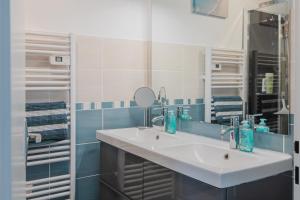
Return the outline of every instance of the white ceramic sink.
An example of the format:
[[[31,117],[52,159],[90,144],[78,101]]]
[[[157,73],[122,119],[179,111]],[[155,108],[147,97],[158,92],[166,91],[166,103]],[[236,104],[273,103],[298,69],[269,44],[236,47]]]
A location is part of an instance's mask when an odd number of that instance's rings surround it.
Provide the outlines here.
[[[161,153],[168,155],[168,156],[180,159],[182,156],[188,162],[195,165],[199,165],[199,164],[213,167],[218,168],[220,172],[227,170],[232,170],[236,169],[237,170],[241,168],[241,167],[245,167],[250,166],[263,160],[261,157],[255,155],[234,150],[229,150],[225,148],[221,148],[213,146],[202,144],[188,144],[190,145],[185,145],[173,147],[169,147],[161,149]]]
[[[177,132],[174,136],[154,129],[127,128],[127,129],[101,130],[97,131],[97,139],[107,143],[128,152],[144,158],[148,160],[203,182],[219,188],[225,188],[261,179],[291,170],[292,168],[292,157],[287,154],[266,150],[255,148],[254,153],[247,153],[236,150],[229,149],[229,144],[226,142],[205,137],[181,132]]]

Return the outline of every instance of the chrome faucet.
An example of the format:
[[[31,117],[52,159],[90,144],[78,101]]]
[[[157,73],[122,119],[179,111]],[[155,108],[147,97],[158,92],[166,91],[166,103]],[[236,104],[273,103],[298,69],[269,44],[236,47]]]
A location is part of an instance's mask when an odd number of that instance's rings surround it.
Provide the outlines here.
[[[162,108],[157,108],[153,110],[162,110],[161,115],[153,118],[151,121],[154,128],[156,127],[160,127],[155,125],[154,124],[159,121],[163,122],[162,123],[162,126],[160,128],[162,132],[163,131],[166,131],[167,127],[167,123],[166,120],[168,116],[168,107],[160,107]]]
[[[222,140],[224,139],[224,135],[228,133],[230,133],[230,138],[229,142],[230,144],[230,148],[234,149],[238,148],[239,142],[239,116],[234,116],[232,117],[231,118],[231,125],[228,127],[227,127],[223,125],[221,127],[220,135]]]

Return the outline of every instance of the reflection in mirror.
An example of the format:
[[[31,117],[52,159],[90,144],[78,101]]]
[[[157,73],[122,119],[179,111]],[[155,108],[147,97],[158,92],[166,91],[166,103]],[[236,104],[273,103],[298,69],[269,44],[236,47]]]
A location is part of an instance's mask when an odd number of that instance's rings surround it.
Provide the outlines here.
[[[142,107],[147,108],[151,107],[154,103],[156,99],[155,93],[154,92],[151,88],[145,87],[141,87],[136,90],[134,95],[134,99],[137,104],[137,105]]]
[[[161,104],[161,106],[165,106],[167,103],[167,98],[166,91],[165,87],[161,87],[159,91],[158,98],[158,100]]]
[[[219,18],[195,14],[193,10],[193,0],[152,0],[152,15],[151,74],[151,87],[157,95],[163,85],[168,92],[167,104],[175,107],[188,105],[194,123],[203,122],[228,125],[232,116],[239,116],[242,121],[247,115],[256,114],[264,114],[256,119],[256,125],[262,118],[266,118],[266,122],[272,132],[287,134],[288,120],[287,112],[290,108],[289,84],[289,7],[281,3],[260,7],[262,1],[258,0],[229,1],[228,14],[227,18]]]
[[[288,134],[288,119],[290,99],[289,96],[289,73],[290,69],[289,60],[289,35],[290,27],[289,6],[288,2],[284,2],[265,6],[255,10],[250,10],[248,13],[248,48],[249,74],[248,109],[250,114],[262,114],[266,121],[267,126],[269,127],[271,132],[276,133]]]

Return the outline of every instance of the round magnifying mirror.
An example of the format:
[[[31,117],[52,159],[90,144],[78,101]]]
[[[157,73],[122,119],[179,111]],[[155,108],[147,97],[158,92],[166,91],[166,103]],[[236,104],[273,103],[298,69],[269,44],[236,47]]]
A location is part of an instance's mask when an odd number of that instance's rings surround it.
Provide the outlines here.
[[[134,95],[134,99],[138,106],[144,107],[147,108],[153,105],[156,99],[155,93],[154,92],[151,88],[147,87],[141,87],[136,90]]]

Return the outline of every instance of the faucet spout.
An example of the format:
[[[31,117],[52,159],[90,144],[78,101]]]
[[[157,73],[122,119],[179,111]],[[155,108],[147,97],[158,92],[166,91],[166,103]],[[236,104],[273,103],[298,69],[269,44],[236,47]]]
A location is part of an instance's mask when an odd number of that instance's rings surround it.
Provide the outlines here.
[[[151,120],[153,127],[158,127],[160,126],[156,126],[155,123],[159,121],[161,121],[162,122],[160,127],[162,127],[159,129],[165,129],[161,131],[165,131],[166,130],[166,126],[167,126],[166,120],[165,120],[168,115],[168,109],[167,107],[163,107],[161,108],[157,108],[161,110],[162,110],[162,114],[159,116],[155,117]]]

